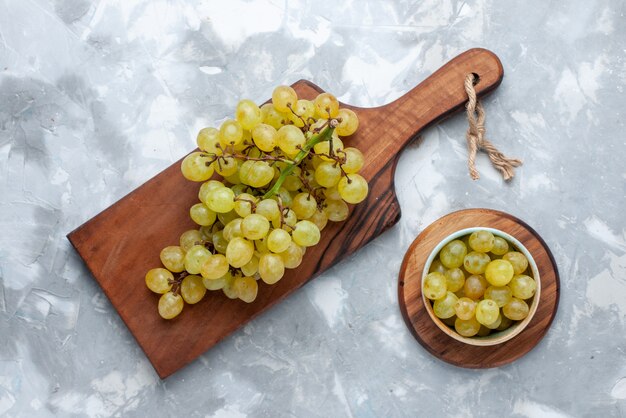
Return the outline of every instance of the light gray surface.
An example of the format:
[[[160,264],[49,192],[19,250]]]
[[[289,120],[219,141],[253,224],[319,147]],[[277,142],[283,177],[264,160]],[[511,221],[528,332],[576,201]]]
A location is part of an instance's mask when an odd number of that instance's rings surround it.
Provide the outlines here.
[[[519,2],[483,1],[208,1],[199,2],[175,1],[0,0],[0,416],[206,416],[210,417],[279,416],[552,416],[626,416],[626,160],[624,118],[625,53],[624,1]],[[352,105],[377,106],[399,97],[456,54],[476,45],[498,53],[505,68],[505,82],[485,101],[489,137],[509,154],[525,160],[511,184],[504,184],[482,155],[477,165],[483,177],[474,183],[467,174],[463,116],[458,115],[424,132],[424,140],[403,152],[396,175],[396,187],[404,214],[398,225],[167,380],[160,382],[144,355],[65,237],[67,233],[191,150],[196,130],[231,115],[238,98],[266,99],[275,85],[308,78]],[[490,207],[516,214],[540,232],[553,251],[561,273],[562,294],[557,318],[546,338],[532,352],[512,365],[484,372],[459,369],[434,359],[413,339],[403,323],[397,304],[396,279],[404,251],[421,230],[443,214],[469,207]]]

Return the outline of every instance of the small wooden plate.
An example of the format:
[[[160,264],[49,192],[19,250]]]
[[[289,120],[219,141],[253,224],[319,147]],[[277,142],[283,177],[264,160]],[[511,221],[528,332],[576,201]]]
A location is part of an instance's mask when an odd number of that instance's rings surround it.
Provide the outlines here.
[[[406,254],[399,274],[398,292],[400,308],[407,325],[420,344],[439,359],[457,366],[474,369],[497,367],[507,364],[523,356],[539,343],[549,328],[557,311],[560,288],[559,277],[556,263],[547,245],[535,230],[519,219],[506,213],[489,209],[468,209],[451,213],[439,219],[424,230],[411,245]],[[524,331],[511,340],[495,346],[472,346],[455,340],[441,331],[429,316],[424,305],[421,292],[421,278],[424,265],[432,249],[442,240],[454,232],[468,227],[490,227],[504,231],[518,239],[528,250],[534,258],[539,270],[542,289],[538,308],[533,318]]]

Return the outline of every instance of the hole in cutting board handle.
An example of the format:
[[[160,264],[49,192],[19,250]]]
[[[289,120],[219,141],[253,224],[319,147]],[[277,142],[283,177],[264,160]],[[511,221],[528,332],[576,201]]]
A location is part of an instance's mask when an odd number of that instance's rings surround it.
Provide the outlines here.
[[[476,86],[480,81],[480,76],[476,73],[472,72],[473,78],[474,76],[473,85]]]

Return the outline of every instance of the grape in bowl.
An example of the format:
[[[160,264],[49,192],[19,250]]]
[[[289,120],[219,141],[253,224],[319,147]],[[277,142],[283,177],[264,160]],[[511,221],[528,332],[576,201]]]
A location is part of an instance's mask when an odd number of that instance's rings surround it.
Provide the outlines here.
[[[524,245],[511,235],[496,229],[484,227],[473,227],[458,231],[445,238],[431,252],[427,260],[422,274],[421,287],[423,301],[429,315],[439,329],[456,340],[473,346],[488,346],[500,344],[513,338],[524,330],[537,310],[541,289],[539,272],[533,257]]]

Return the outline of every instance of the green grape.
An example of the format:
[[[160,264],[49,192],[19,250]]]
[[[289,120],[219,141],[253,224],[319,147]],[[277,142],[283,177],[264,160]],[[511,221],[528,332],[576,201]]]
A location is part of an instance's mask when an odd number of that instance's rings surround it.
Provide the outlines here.
[[[495,286],[504,286],[508,284],[511,280],[514,274],[514,270],[512,265],[509,261],[503,260],[494,260],[489,263],[485,271],[485,277],[489,283]]]
[[[251,130],[262,122],[263,118],[260,108],[251,100],[244,99],[239,102],[237,106],[235,116],[237,120],[241,125],[243,129],[247,130]]]
[[[337,185],[341,177],[341,170],[338,164],[331,162],[321,162],[314,171],[315,179],[319,185],[328,188]]]
[[[167,292],[160,297],[158,304],[158,311],[160,316],[165,319],[172,319],[180,314],[184,306],[183,298],[179,295],[172,292]]]
[[[261,278],[265,283],[269,284],[273,284],[280,280],[283,276],[285,267],[282,257],[279,255],[270,253],[262,254],[259,260],[259,273]]]
[[[162,263],[169,271],[177,273],[181,272],[185,269],[184,262],[185,256],[185,252],[178,246],[168,246],[163,249],[160,253],[160,259]]]
[[[184,267],[187,272],[191,274],[196,274],[200,273],[202,267],[206,260],[211,257],[211,253],[202,245],[193,245],[190,249],[185,255],[184,260]]]
[[[339,104],[336,98],[332,94],[328,93],[322,93],[317,96],[314,101],[315,111],[316,117],[327,119],[337,117],[339,110]]]
[[[309,155],[310,159],[308,160],[308,164],[305,166],[308,172],[314,172],[314,171],[322,162],[327,161],[331,162],[336,161],[332,159],[324,160],[320,157],[322,156],[313,155],[313,156]],[[306,178],[309,180],[314,180],[314,176],[312,177],[311,178],[310,176]]]
[[[219,232],[215,232],[212,236],[212,242],[216,250],[221,254],[225,254],[228,243],[228,240],[226,240],[223,234],[223,231],[217,231]]]
[[[444,246],[440,252],[439,257],[443,265],[447,268],[457,268],[463,265],[463,260],[467,253],[467,249],[465,245],[462,241],[458,240],[453,240]]]
[[[175,279],[172,274],[169,270],[162,268],[155,268],[148,271],[145,277],[146,286],[153,292],[161,294],[165,293],[171,290],[172,285],[169,283]]]
[[[232,190],[226,187],[222,187],[220,188],[216,188],[210,191],[209,192],[206,199],[206,205],[213,211],[219,213],[226,213],[231,211],[234,207],[234,194]]]
[[[506,315],[501,314],[500,317],[501,317],[501,321],[499,325],[496,329],[500,331],[504,330],[508,328],[512,325],[513,321],[505,316]]]
[[[226,178],[235,175],[238,171],[238,164],[236,159],[230,156],[220,156],[213,164],[214,168],[217,173],[222,176]]]
[[[221,148],[217,146],[220,142],[219,130],[215,128],[211,127],[207,127],[200,130],[197,136],[197,144],[200,149],[208,153],[213,154],[220,155],[222,152]]]
[[[248,185],[250,173],[252,167],[255,161],[251,160],[247,160],[242,163],[239,167],[238,175],[241,183]]]
[[[238,297],[237,289],[234,286],[235,281],[239,276],[240,278],[240,274],[235,274],[237,275],[231,275],[227,277],[226,278],[224,285],[222,288],[223,293],[230,299],[237,299]]]
[[[252,242],[240,237],[234,237],[228,244],[225,255],[228,262],[232,267],[239,268],[248,263],[252,258],[254,254],[254,246],[253,242]]]
[[[318,228],[321,231],[325,228],[328,222],[328,218],[325,212],[321,211],[316,208],[315,212],[312,216],[308,218],[308,220],[314,223]]]
[[[261,215],[257,214],[251,214],[246,216],[241,223],[241,229],[244,237],[250,240],[256,240],[264,238],[268,233],[270,226],[270,224],[267,218]]]
[[[311,188],[316,188],[318,185],[314,174],[316,165],[319,165],[319,163],[315,163],[315,165],[312,161],[310,164],[307,164],[302,173],[303,180],[303,184],[304,182],[308,183],[308,187]],[[314,156],[313,161],[319,160],[319,158],[315,157]],[[310,160],[306,160],[304,161],[308,161]]]
[[[220,278],[226,274],[229,270],[229,265],[227,260],[225,256],[221,254],[215,254],[205,258],[203,263],[199,272],[202,276],[202,277],[210,280],[214,280]]]
[[[274,176],[274,170],[267,162],[261,161],[246,161],[252,163],[249,170],[246,180],[248,181],[244,182],[240,174],[240,179],[245,183],[255,188],[260,188],[265,186],[269,184],[272,180]]]
[[[213,242],[213,235],[214,233],[222,231],[224,227],[224,225],[220,219],[220,215],[224,215],[225,214],[218,214],[218,220],[214,225],[210,227],[210,233],[208,241]],[[209,228],[207,227],[200,227],[200,231],[203,228]],[[232,220],[236,219],[234,216],[233,219],[230,220]],[[231,221],[226,221],[229,222]]]
[[[357,148],[349,147],[343,150],[344,155],[346,160],[342,167],[346,173],[351,174],[358,173],[364,165],[364,156]]]
[[[292,241],[291,241],[287,249],[280,253],[285,268],[293,269],[298,267],[301,263],[305,252],[304,248],[299,246]]]
[[[503,314],[508,318],[515,321],[523,319],[527,317],[529,312],[529,308],[526,302],[520,299],[516,298],[512,298],[510,302],[505,305],[502,309]]]
[[[489,335],[491,333],[491,329],[483,325],[481,325],[479,330],[477,334],[476,335],[480,337],[484,337]]]
[[[278,129],[286,123],[289,119],[287,114],[283,112],[279,112],[270,102],[261,106],[261,110],[263,117],[263,123],[271,126],[276,129]]]
[[[283,214],[283,221],[282,228],[288,232],[294,229],[297,222],[297,217],[294,211],[288,208]],[[272,221],[272,226],[275,228],[281,228],[281,222],[280,218]]]
[[[509,249],[509,245],[505,239],[501,237],[495,236],[494,238],[494,242],[493,247],[490,251],[495,255],[499,255],[499,256],[503,255],[507,253]]]
[[[457,317],[463,320],[468,320],[474,317],[477,303],[473,300],[467,297],[460,297],[456,302],[454,306],[455,314],[456,312]]]
[[[496,302],[490,299],[485,299],[478,302],[475,315],[478,322],[486,326],[491,324],[495,322],[499,314],[499,308]]]
[[[200,201],[206,204],[206,199],[209,192],[214,189],[221,187],[225,187],[223,183],[217,180],[208,180],[202,184],[199,190],[198,197]]]
[[[320,231],[315,224],[307,220],[303,220],[296,223],[295,228],[292,233],[292,238],[295,243],[299,245],[304,247],[308,247],[316,245],[320,240],[321,235]]]
[[[317,210],[317,203],[314,197],[309,193],[298,193],[293,199],[292,203],[291,208],[295,213],[298,219],[305,219],[309,218],[314,215]]]
[[[330,221],[336,222],[340,222],[346,220],[349,214],[349,209],[346,203],[342,200],[338,200],[326,199],[324,203],[324,211]]]
[[[454,325],[456,332],[460,335],[464,337],[470,337],[474,336],[479,332],[481,324],[477,321],[475,317],[473,317],[468,320],[464,320],[457,318]]]
[[[484,230],[480,230],[472,233],[469,238],[469,246],[475,251],[485,253],[491,251],[494,245],[494,236],[491,232]]]
[[[223,288],[227,280],[228,279],[232,277],[228,271],[225,275],[217,279],[211,279],[203,278],[202,280],[203,284],[207,290],[219,290]]]
[[[350,109],[343,108],[338,111],[337,118],[342,120],[336,128],[337,134],[341,136],[349,136],[355,133],[359,125],[359,121],[357,115]]]
[[[472,275],[466,278],[463,289],[465,295],[472,299],[477,300],[483,296],[488,284],[484,277],[481,275]]]
[[[217,216],[219,221],[222,225],[222,229],[224,224],[225,225],[226,225],[233,220],[239,218],[239,216],[234,210],[234,201],[233,204],[233,210],[226,212],[222,213],[218,213]]]
[[[242,183],[241,184],[237,172],[234,176],[229,177],[234,179],[230,182],[234,185],[230,187],[236,197],[240,195],[245,193],[249,188],[248,186]]]
[[[236,197],[234,205],[234,209],[237,214],[242,217],[246,217],[252,213],[252,202],[256,204],[258,198],[247,193],[241,193]]]
[[[256,280],[252,277],[237,277],[234,281],[233,285],[234,289],[238,296],[241,300],[247,303],[253,302],[256,298],[258,291],[258,284]]]
[[[460,268],[454,268],[446,271],[444,274],[446,277],[446,282],[448,291],[456,292],[463,288],[465,280],[465,276],[463,272]]]
[[[351,174],[341,178],[337,186],[342,199],[348,203],[355,204],[359,203],[366,199],[368,192],[368,183],[360,174]]]
[[[212,228],[216,227],[217,226],[221,224],[218,222],[211,226],[202,226],[197,230],[199,231],[201,235],[202,241],[211,242],[212,242],[212,238],[213,234]]]
[[[254,241],[256,251],[261,254],[265,253],[269,253],[270,251],[267,246],[267,240],[265,239],[261,239],[259,240],[255,240],[255,243]]]
[[[288,249],[292,241],[291,235],[286,231],[282,229],[273,229],[269,234],[267,240],[267,248],[271,251],[275,253],[282,253]]]
[[[277,201],[270,199],[264,199],[257,204],[255,213],[263,216],[269,220],[272,221],[276,220],[280,218],[280,212]]]
[[[447,290],[446,279],[444,275],[438,272],[429,273],[424,279],[423,290],[425,295],[428,299],[435,300],[440,299],[446,296]]]
[[[295,126],[291,125],[285,125],[278,130],[276,139],[278,147],[287,155],[294,155],[298,153],[300,149],[304,146],[305,142],[305,137],[301,130]]]
[[[324,189],[324,194],[327,199],[334,200],[341,200],[341,196],[336,186],[332,186],[334,187]]]
[[[240,144],[243,140],[243,129],[241,125],[238,121],[234,120],[227,120],[223,122],[220,128],[220,142],[222,146],[235,145]]]
[[[455,315],[455,305],[459,298],[452,292],[448,291],[444,297],[436,300],[433,305],[433,310],[435,314],[438,318],[450,318]]]
[[[283,182],[283,187],[287,190],[291,192],[295,192],[304,187],[301,179],[297,176],[299,175],[296,173],[300,171],[299,167],[295,167],[292,175],[287,176]]]
[[[277,194],[271,197],[271,199],[276,200],[280,197],[282,204],[283,207],[290,207],[292,204],[292,197],[290,193],[284,188],[282,187],[278,189]]]
[[[186,303],[190,304],[194,304],[200,301],[204,296],[207,290],[203,284],[202,277],[195,275],[187,275],[183,280],[181,284],[180,291],[182,297]]]
[[[501,315],[498,311],[498,315],[496,319],[493,323],[485,325],[484,326],[489,329],[492,330],[497,329],[500,325],[502,321],[503,315]]]
[[[203,203],[198,203],[193,205],[190,209],[190,216],[192,220],[196,223],[201,226],[206,226],[211,225],[215,222],[216,218],[216,213],[211,210]]]
[[[229,222],[224,228],[222,232],[225,239],[229,241],[236,237],[241,237],[244,235],[242,229],[242,224],[243,218],[238,218]]]
[[[463,266],[466,271],[472,274],[482,274],[486,271],[487,266],[491,260],[487,254],[474,251],[472,251],[465,256],[463,260]]]
[[[536,283],[534,279],[526,275],[515,275],[509,284],[512,291],[512,295],[517,298],[524,300],[525,299],[529,299],[534,296],[537,287]]]
[[[206,165],[210,160],[203,152],[193,152],[185,157],[181,165],[181,172],[186,179],[196,182],[202,182],[208,180],[213,175],[214,169],[212,164]]]
[[[250,147],[246,147],[248,148],[246,151],[246,155],[251,158],[259,158],[264,155],[265,155],[258,147],[252,146]]]
[[[194,245],[201,243],[203,239],[201,232],[198,230],[193,229],[184,232],[180,237],[180,247],[185,253]]]
[[[288,86],[282,85],[277,87],[273,90],[272,97],[272,102],[277,111],[286,113],[290,112],[290,107],[295,106],[298,100],[297,95],[294,89]]]
[[[431,264],[430,269],[429,267],[429,272],[433,272],[435,271],[444,274],[448,270],[443,265],[439,259],[435,259]]]
[[[342,141],[338,137],[336,138],[332,137],[332,146],[333,154],[330,153],[331,146],[330,141],[323,141],[315,145],[313,149],[315,153],[319,155],[320,160],[330,162],[336,161],[324,155],[341,155],[341,151],[344,146]]]
[[[275,148],[277,146],[276,141],[277,136],[277,132],[276,128],[270,125],[262,123],[256,126],[252,131],[252,138],[256,146],[261,150],[265,152],[272,152]]]
[[[516,275],[522,274],[528,267],[528,261],[526,257],[522,253],[518,252],[507,252],[502,259],[510,262],[513,267],[514,273]]]
[[[255,254],[248,263],[241,267],[241,270],[245,277],[246,276],[254,276],[258,271],[259,259]]]
[[[502,307],[510,301],[512,297],[512,292],[510,287],[506,286],[490,286],[485,290],[484,297],[486,299],[491,299],[497,303],[498,307]]]
[[[315,109],[312,101],[306,100],[300,99],[302,100],[297,100],[296,104],[292,108],[293,112],[288,112],[289,118],[294,125],[300,128],[304,126],[304,123],[314,116]]]

